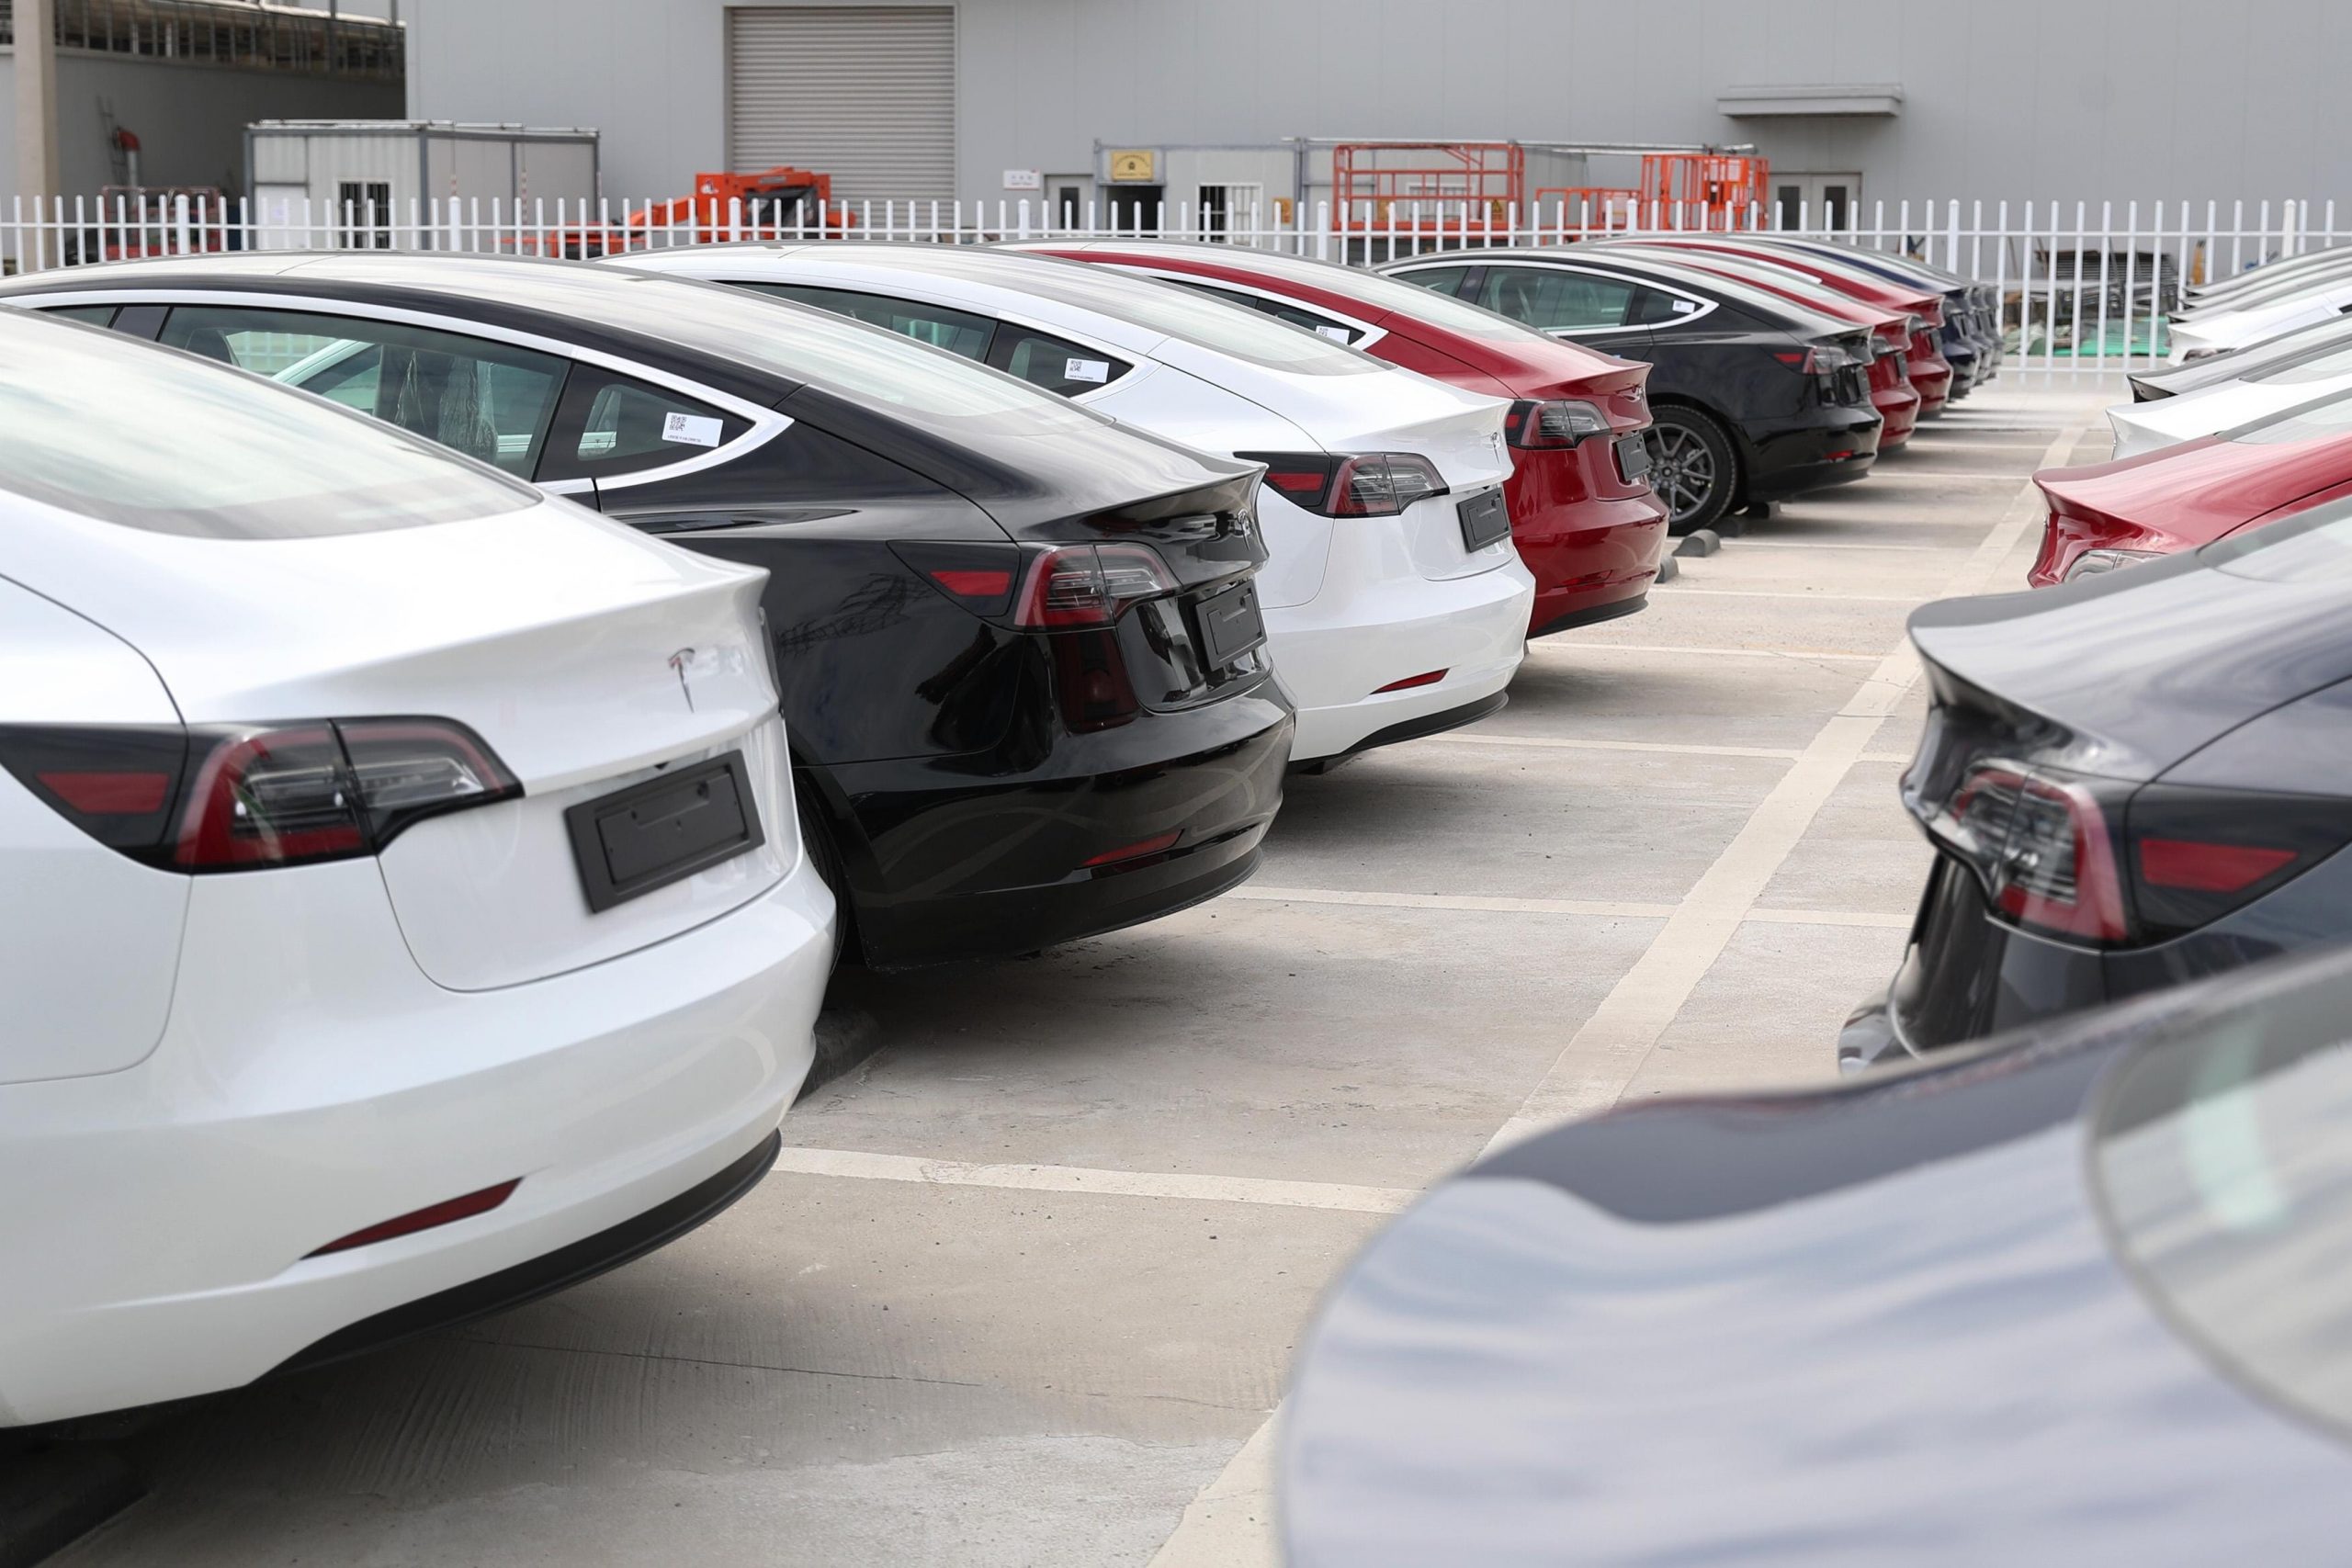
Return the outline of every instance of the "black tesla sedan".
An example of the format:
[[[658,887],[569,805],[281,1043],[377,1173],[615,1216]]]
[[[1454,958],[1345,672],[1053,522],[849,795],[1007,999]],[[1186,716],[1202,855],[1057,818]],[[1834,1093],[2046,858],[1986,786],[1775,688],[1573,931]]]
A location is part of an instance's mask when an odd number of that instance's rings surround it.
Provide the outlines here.
[[[2032,592],[1940,602],[1914,613],[1910,635],[1925,664],[1932,706],[1901,796],[1938,852],[1903,963],[1888,992],[1858,1010],[1838,1041],[1840,1066],[1851,1069],[1981,1038],[2000,1030],[2352,935],[2352,502],[2335,502],[2188,553]]]
[[[1871,351],[1867,333],[1757,288],[1675,264],[1560,250],[1499,249],[1435,252],[1379,268],[1387,275],[1439,288],[1560,336],[1655,367],[1647,386],[1653,413],[1651,479],[1678,534],[1713,524],[1733,506],[1766,502],[1861,478],[1876,459],[1881,420],[1872,407],[1867,376]]]
[[[1437,1187],[1355,1260],[1299,1353],[1283,1432],[1280,1501],[1292,1568],[1736,1564],[1741,1568],[2317,1565],[2345,1562],[2345,1500],[2352,1495],[2352,957],[2330,953],[2168,992],[1927,1068],[1808,1093],[1650,1102],[1540,1134]]]
[[[879,328],[739,290],[581,263],[451,255],[276,253],[137,262],[45,273],[0,289],[7,303],[67,313],[311,389],[696,550],[768,569],[765,605],[810,852],[844,901],[863,959],[878,966],[1022,952],[1156,917],[1217,894],[1249,876],[1280,796],[1293,720],[1272,678],[1252,579],[1264,556],[1251,501],[1259,470],[1125,429],[1038,389]]]

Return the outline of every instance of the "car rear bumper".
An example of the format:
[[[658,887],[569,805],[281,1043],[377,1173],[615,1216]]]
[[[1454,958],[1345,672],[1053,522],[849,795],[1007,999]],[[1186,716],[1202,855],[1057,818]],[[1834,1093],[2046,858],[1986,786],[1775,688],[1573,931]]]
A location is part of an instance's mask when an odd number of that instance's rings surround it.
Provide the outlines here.
[[[1043,755],[922,758],[831,766],[822,773],[855,828],[844,852],[863,953],[868,964],[887,968],[960,959],[1013,955],[1155,919],[1227,890],[1254,871],[1258,846],[1280,803],[1285,766],[1292,753],[1293,717],[1271,680],[1253,692],[1183,712],[1141,713],[1133,722],[1089,735],[1057,734]],[[1172,833],[1174,842],[1124,857],[1119,851],[1155,843]]]
[[[1903,961],[1886,992],[1861,1004],[1840,1032],[1837,1056],[1841,1072],[1914,1058],[1934,1051],[1972,1043],[2010,1028],[2100,1005],[2111,998],[2103,953],[2038,936],[1995,919],[1972,873],[1939,854],[1929,874]]]
[[[1872,409],[1831,405],[1809,411],[1804,417],[1748,433],[1747,498],[1750,501],[1773,500],[1851,481],[1866,475],[1876,461],[1883,422]]]
[[[1922,419],[1932,418],[1942,411],[1953,395],[1954,373],[1951,364],[1939,355],[1932,358],[1915,358],[1908,363],[1907,369],[1910,381],[1922,399],[1918,416]]]
[[[1915,432],[1922,404],[1919,393],[1906,384],[1872,392],[1872,403],[1882,421],[1878,450],[1883,454],[1901,447]]]
[[[1526,635],[1534,636],[1626,612],[1614,606],[1645,599],[1668,541],[1667,510],[1652,497],[1546,499],[1546,490],[1532,462],[1515,477],[1510,491],[1513,541],[1536,586]],[[1574,457],[1574,451],[1529,456]]]
[[[651,947],[546,980],[471,994],[434,987],[407,953],[372,861],[196,881],[171,1023],[148,1060],[124,1072],[0,1089],[0,1179],[11,1192],[42,1194],[0,1216],[0,1249],[42,1267],[0,1272],[0,1422],[29,1424],[240,1386],[346,1332],[565,1251],[695,1190],[765,1143],[806,1075],[831,951],[832,899],[804,856],[786,878],[750,904]],[[344,1251],[319,1249],[362,1228],[512,1180],[513,1193],[490,1212]]]
[[[1358,750],[1372,737],[1431,715],[1460,709],[1505,689],[1521,660],[1535,597],[1535,584],[1526,567],[1514,561],[1493,570],[1446,580],[1401,579],[1371,586],[1333,604],[1329,592],[1315,604],[1267,613],[1278,676],[1297,708],[1296,761],[1314,761]],[[1440,679],[1388,692],[1375,688],[1440,671]]]

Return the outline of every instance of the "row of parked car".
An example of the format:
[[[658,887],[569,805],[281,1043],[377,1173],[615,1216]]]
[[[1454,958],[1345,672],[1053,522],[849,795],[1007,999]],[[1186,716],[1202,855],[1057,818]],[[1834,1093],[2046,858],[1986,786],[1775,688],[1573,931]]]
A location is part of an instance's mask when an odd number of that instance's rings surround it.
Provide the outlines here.
[[[2344,1258],[2352,1238],[2352,253],[2324,253],[2194,292],[2177,336],[2199,356],[2132,378],[2134,401],[2113,410],[2115,460],[2036,475],[2050,511],[2025,591],[1928,605],[1911,619],[1931,705],[1900,795],[1937,852],[1899,973],[1844,1029],[1841,1089],[1650,1104],[1560,1128],[1497,1155],[1436,1189],[1357,1259],[1301,1351],[1284,1426],[1283,1509],[1292,1563],[1875,1563],[2338,1562],[2352,1406]]]
[[[21,1193],[0,1243],[50,1265],[0,1282],[0,1426],[232,1387],[521,1301],[660,1245],[739,1197],[772,1162],[831,970],[1019,953],[1176,911],[1246,879],[1292,773],[1478,719],[1501,705],[1528,639],[1641,610],[1673,528],[1862,471],[1917,418],[1991,367],[1967,289],[1896,263],[1805,247],[1458,254],[1388,275],[1226,247],[1121,243],[991,248],[746,244],[635,255],[627,265],[448,254],[232,253],[68,268],[0,285],[0,986],[12,1015],[0,1058],[0,1168]]]

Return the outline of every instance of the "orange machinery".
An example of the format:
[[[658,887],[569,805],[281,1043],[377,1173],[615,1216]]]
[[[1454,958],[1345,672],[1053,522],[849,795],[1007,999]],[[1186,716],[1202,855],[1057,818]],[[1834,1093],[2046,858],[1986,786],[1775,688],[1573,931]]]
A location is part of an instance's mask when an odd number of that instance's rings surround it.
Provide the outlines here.
[[[600,256],[662,243],[705,243],[731,239],[837,238],[857,222],[845,205],[831,201],[830,175],[779,165],[755,174],[697,173],[694,194],[629,212],[617,221],[582,223],[517,236],[517,249],[574,259]]]
[[[1572,215],[1588,227],[1611,228],[1652,224],[1676,228],[1728,230],[1745,227],[1764,209],[1769,184],[1769,161],[1762,156],[1702,151],[1645,152],[1636,187],[1544,187],[1533,192],[1537,207],[1556,200],[1564,224]]]
[[[1340,229],[1427,234],[1477,235],[1504,231],[1521,201],[1525,186],[1525,149],[1516,142],[1341,142],[1332,147],[1334,202]]]

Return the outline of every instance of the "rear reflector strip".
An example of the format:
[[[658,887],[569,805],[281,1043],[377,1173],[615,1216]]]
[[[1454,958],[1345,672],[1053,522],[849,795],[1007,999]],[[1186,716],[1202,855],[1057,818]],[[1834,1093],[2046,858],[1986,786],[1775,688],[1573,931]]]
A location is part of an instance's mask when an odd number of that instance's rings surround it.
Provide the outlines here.
[[[61,772],[37,773],[40,782],[76,811],[91,815],[141,815],[163,810],[174,779],[164,773],[129,772]]]
[[[2141,869],[2143,879],[2152,886],[2201,892],[2232,893],[2249,887],[2295,860],[2295,851],[2263,847],[2150,838],[2140,843]]]
[[[1375,693],[1386,693],[1430,685],[1442,681],[1449,672],[1449,669],[1442,669],[1402,679],[1376,688]]]
[[[519,1178],[475,1192],[428,1206],[352,1233],[315,1249],[305,1257],[316,1258],[429,1229],[488,1212],[501,1206],[519,1185]]]
[[[1173,847],[1182,835],[1181,829],[1088,858],[1083,863],[1090,867],[1097,867],[1160,853]]]
[[[933,580],[950,593],[962,597],[987,599],[999,599],[1009,593],[1012,586],[1012,573],[1008,570],[937,570],[931,573]]]

